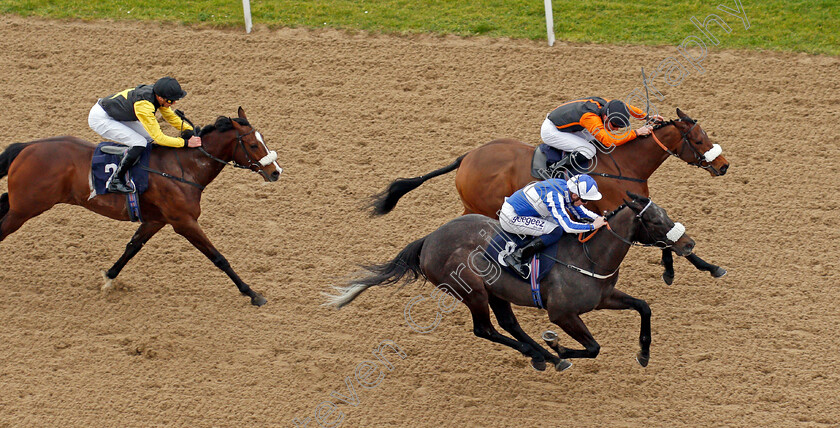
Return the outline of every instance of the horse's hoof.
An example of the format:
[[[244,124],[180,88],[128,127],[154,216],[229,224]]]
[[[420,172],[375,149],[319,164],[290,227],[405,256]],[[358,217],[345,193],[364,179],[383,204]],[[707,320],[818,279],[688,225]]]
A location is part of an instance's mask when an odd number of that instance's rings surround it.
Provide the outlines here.
[[[670,272],[666,271],[662,273],[662,278],[666,285],[672,285],[672,284],[674,280],[674,274],[673,272],[669,273]]]
[[[531,361],[531,365],[535,370],[540,371],[545,371],[546,369],[546,361],[544,360],[539,361],[537,360],[532,359]]]
[[[101,291],[105,293],[109,292],[113,290],[113,280],[107,276],[107,272],[103,271],[102,273],[105,282],[103,284],[101,288]]]
[[[542,338],[546,343],[549,346],[553,348],[557,346],[558,340],[558,335],[554,332],[550,330],[546,330],[542,335]]]
[[[560,372],[564,371],[572,366],[572,364],[569,360],[565,359],[561,359],[558,363],[555,364],[555,369],[559,372]]]
[[[647,366],[649,362],[649,355],[643,355],[641,351],[637,353],[636,360],[642,367],[647,367]]]
[[[715,278],[719,278],[724,276],[727,274],[727,270],[723,268],[719,267],[718,267],[709,273]]]
[[[258,294],[251,298],[251,301],[252,305],[259,307],[263,306],[268,301],[264,297]]]

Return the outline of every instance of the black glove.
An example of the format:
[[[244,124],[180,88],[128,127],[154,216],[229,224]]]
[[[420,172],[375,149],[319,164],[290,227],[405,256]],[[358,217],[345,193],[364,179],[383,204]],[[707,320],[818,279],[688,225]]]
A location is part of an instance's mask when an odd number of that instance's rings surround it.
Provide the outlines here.
[[[179,136],[185,140],[188,140],[193,136],[195,135],[193,130],[183,130]]]

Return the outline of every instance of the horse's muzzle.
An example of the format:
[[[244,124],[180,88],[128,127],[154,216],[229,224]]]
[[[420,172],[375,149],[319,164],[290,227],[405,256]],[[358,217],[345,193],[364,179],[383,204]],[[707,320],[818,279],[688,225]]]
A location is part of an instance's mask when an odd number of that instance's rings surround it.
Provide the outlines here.
[[[694,240],[684,235],[682,238],[681,238],[672,246],[674,251],[680,256],[683,257],[687,256],[691,254],[696,244]]]

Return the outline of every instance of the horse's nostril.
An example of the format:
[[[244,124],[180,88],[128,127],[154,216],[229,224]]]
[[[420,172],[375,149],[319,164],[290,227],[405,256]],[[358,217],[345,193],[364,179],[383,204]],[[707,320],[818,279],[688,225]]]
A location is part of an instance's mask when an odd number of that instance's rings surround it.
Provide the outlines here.
[[[722,166],[720,170],[720,175],[724,175],[727,171],[729,166],[727,163],[726,165]]]

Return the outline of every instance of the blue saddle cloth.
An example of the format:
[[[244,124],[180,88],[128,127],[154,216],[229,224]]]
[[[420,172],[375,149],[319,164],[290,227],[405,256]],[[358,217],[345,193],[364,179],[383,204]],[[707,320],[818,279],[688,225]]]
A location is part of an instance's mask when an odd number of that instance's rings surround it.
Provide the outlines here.
[[[102,142],[96,148],[93,155],[91,164],[92,178],[94,189],[97,195],[100,195],[108,193],[106,185],[111,176],[119,164],[121,159],[121,155],[108,154],[101,151],[102,146],[111,146],[124,147],[121,145],[109,142]],[[148,188],[149,176],[148,172],[141,166],[148,166],[151,152],[151,144],[146,147],[139,161],[130,169],[126,177],[133,183],[136,190],[136,194],[140,194]]]
[[[521,276],[504,263],[503,259],[506,255],[511,253],[533,237],[529,236],[522,240],[518,235],[500,231],[490,242],[485,250],[488,257],[499,265],[503,269],[517,278],[522,279]],[[548,257],[549,255],[555,258],[558,251],[558,242],[541,251],[538,256],[537,265],[536,283],[541,281],[554,265],[555,261]]]

